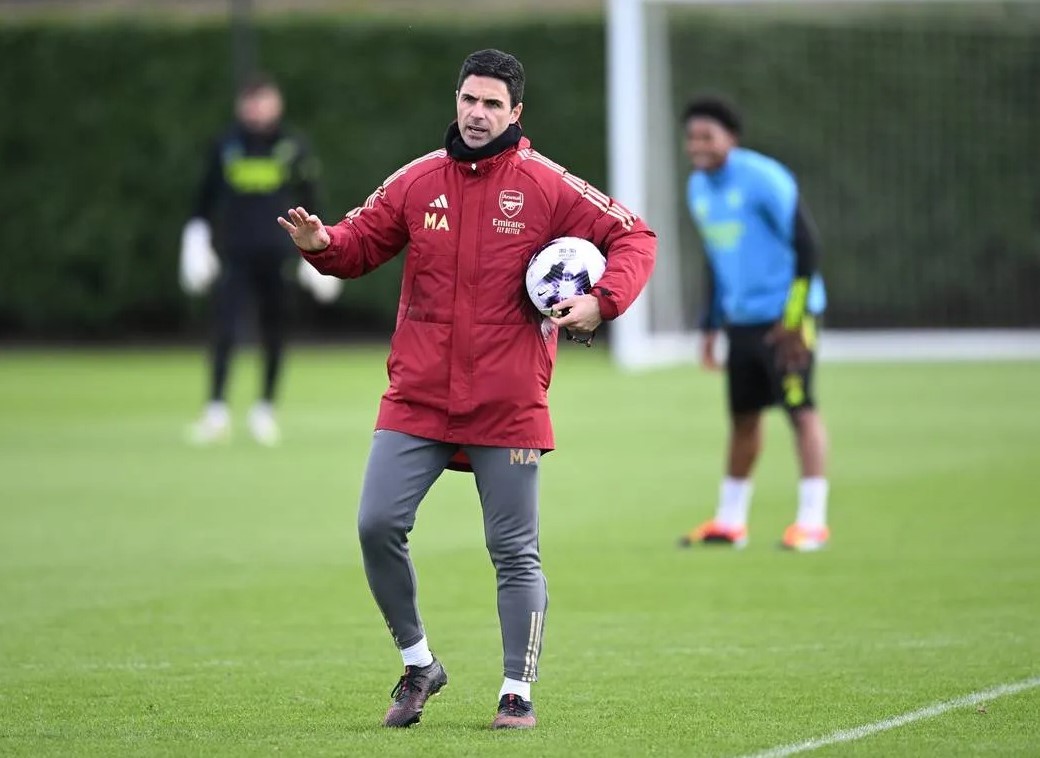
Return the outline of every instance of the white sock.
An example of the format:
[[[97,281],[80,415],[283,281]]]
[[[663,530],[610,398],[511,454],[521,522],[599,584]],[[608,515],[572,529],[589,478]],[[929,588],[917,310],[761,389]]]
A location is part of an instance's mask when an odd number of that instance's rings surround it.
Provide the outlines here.
[[[405,666],[425,667],[433,663],[433,656],[429,648],[427,639],[424,635],[417,643],[401,650],[402,659]]]
[[[499,694],[499,699],[506,694],[514,694],[529,702],[531,701],[531,683],[512,679],[506,677]]]
[[[226,403],[222,401],[211,401],[206,405],[205,412],[206,419],[213,423],[222,425],[228,423],[230,416],[228,407]]]
[[[738,479],[725,477],[720,487],[719,501],[715,521],[722,526],[733,528],[741,528],[746,526],[752,490],[750,479]]]
[[[822,477],[802,478],[799,484],[799,501],[797,517],[797,524],[803,528],[817,529],[822,528],[826,525],[827,513],[828,481]]]

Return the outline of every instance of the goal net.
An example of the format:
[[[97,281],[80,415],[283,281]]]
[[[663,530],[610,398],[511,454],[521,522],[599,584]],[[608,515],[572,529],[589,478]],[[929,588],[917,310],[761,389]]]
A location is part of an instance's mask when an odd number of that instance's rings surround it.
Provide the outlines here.
[[[687,100],[696,93],[726,94],[745,115],[745,145],[776,157],[792,170],[822,233],[821,267],[829,290],[828,327],[850,329],[1040,328],[1040,151],[1037,140],[1040,117],[1040,0],[993,2],[803,0],[608,0],[608,109],[611,194],[645,218],[659,236],[658,264],[647,290],[611,331],[612,355],[621,366],[637,367],[695,359],[696,325],[701,308],[703,255],[685,207],[686,162],[678,119]]]

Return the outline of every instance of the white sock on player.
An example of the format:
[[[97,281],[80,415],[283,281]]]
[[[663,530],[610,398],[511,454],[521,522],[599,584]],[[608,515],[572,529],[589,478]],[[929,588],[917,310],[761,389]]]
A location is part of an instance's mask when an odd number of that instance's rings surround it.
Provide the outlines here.
[[[719,525],[729,528],[741,528],[746,527],[752,489],[752,485],[750,479],[737,479],[729,477],[725,477],[720,487],[719,502],[716,514],[715,520]]]
[[[505,678],[499,694],[499,700],[506,694],[514,694],[529,702],[531,701],[531,683],[508,678]]]
[[[424,635],[416,644],[400,650],[404,666],[412,666],[421,668],[432,664],[433,660],[433,656],[429,648],[427,639]]]
[[[826,525],[827,515],[828,481],[822,477],[802,478],[799,484],[799,500],[797,516],[797,524],[803,528],[812,529],[820,529]]]

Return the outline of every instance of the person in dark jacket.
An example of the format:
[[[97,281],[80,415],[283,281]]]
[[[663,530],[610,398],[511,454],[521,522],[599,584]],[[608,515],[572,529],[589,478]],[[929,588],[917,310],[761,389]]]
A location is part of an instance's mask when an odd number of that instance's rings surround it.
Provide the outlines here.
[[[280,436],[273,410],[283,354],[286,289],[285,266],[294,256],[294,249],[272,220],[287,203],[314,203],[318,166],[305,141],[282,127],[283,100],[278,86],[270,79],[257,74],[242,87],[236,99],[236,123],[213,145],[191,219],[183,231],[179,273],[183,289],[190,295],[202,294],[216,282],[214,309],[215,327],[208,403],[200,420],[191,428],[190,440],[201,445],[229,438],[230,416],[225,397],[229,366],[244,302],[250,298],[256,303],[264,359],[261,397],[248,414],[249,429],[257,442],[273,446]],[[324,277],[303,261],[298,266],[299,281],[321,302],[332,301],[340,292],[341,282],[332,277]]]

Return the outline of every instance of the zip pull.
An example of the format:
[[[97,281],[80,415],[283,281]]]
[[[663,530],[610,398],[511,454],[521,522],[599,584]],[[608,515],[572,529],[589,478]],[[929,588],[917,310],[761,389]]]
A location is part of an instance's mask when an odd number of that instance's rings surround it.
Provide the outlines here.
[[[476,172],[477,170],[477,165],[476,163],[472,163],[471,166],[473,172]]]

